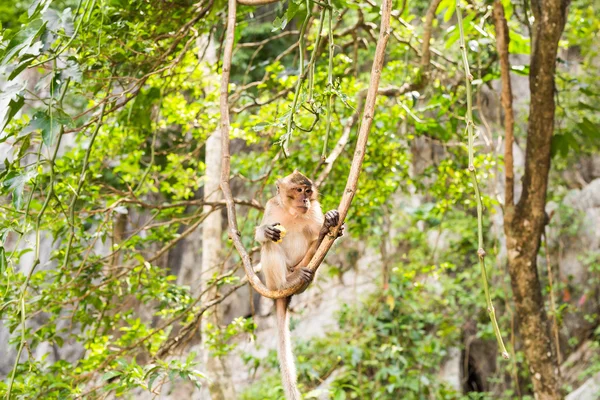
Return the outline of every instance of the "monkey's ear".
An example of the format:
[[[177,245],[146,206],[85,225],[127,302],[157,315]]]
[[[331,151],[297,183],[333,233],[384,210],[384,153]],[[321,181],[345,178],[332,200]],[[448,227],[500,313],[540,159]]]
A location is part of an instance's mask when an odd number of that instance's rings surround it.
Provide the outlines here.
[[[280,188],[281,180],[277,180],[276,183],[276,191],[278,195],[280,192]]]

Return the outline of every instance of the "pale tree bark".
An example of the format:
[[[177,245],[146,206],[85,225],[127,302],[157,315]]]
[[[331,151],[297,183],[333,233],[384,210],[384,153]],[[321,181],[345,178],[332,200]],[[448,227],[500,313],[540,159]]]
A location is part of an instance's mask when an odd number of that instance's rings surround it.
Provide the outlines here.
[[[202,258],[203,278],[208,279],[221,271],[223,263],[222,254],[222,225],[223,219],[220,211],[210,213],[203,224],[202,239]],[[208,202],[218,201],[222,199],[220,188],[221,164],[221,134],[218,128],[209,138],[206,143],[204,194],[204,200]],[[231,380],[231,375],[224,358],[210,356],[206,350],[205,364],[210,375],[211,382],[209,388],[212,400],[224,400],[235,399],[236,395]],[[217,304],[206,318],[206,322],[219,327],[221,317],[220,308]],[[209,298],[214,298],[218,296],[218,290],[216,286]],[[205,206],[204,212],[211,212],[211,206]]]
[[[208,214],[202,226],[202,290],[207,286],[206,281],[212,278],[215,274],[219,275],[224,266],[222,236],[222,229],[223,219],[220,210],[211,212],[213,206],[204,206],[203,212]],[[206,142],[205,149],[204,202],[217,202],[222,200],[222,193],[220,189],[222,140],[220,129],[216,129]],[[212,400],[227,400],[237,398],[231,379],[231,375],[225,358],[210,356],[208,349],[205,349],[204,360],[210,380],[209,389]],[[219,326],[222,315],[220,306],[216,305],[212,310],[203,320],[201,324],[203,329],[209,323],[215,326]],[[217,60],[216,51],[214,41],[210,41],[206,49],[205,59],[209,65],[215,65]],[[209,299],[217,298],[219,294],[216,285],[208,295]],[[199,48],[206,48],[202,44]]]
[[[532,0],[531,5],[535,20],[533,31],[530,73],[530,89],[531,95],[522,194],[517,205],[513,204],[512,194],[512,158],[504,161],[511,163],[506,169],[511,172],[506,174],[507,194],[505,201],[504,223],[507,242],[508,265],[519,324],[520,332],[536,398],[540,400],[563,398],[560,388],[559,369],[550,333],[550,325],[545,310],[537,268],[537,258],[542,233],[547,222],[545,208],[551,157],[551,140],[554,126],[555,106],[554,98],[555,88],[554,81],[558,43],[566,22],[568,0]],[[495,9],[499,52],[503,71],[502,78],[508,81],[508,33],[501,5],[496,4]],[[512,113],[512,107],[506,108],[511,98],[510,85],[503,84],[503,104],[507,113]],[[512,140],[507,140],[506,145],[512,145]],[[507,128],[512,134],[512,125]]]

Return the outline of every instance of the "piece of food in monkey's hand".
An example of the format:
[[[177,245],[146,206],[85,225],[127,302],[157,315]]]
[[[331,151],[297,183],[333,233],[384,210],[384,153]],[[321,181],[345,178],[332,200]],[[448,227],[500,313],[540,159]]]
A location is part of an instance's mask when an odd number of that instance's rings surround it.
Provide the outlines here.
[[[274,243],[281,243],[283,239],[286,235],[286,230],[282,225],[278,224],[272,227],[280,232],[280,239]]]

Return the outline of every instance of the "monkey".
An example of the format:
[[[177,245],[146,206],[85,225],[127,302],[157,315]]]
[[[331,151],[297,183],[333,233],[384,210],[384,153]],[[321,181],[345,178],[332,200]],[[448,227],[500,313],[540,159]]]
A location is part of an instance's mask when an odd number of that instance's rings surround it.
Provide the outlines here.
[[[299,292],[303,291],[313,281],[314,273],[306,267],[330,229],[336,227],[339,222],[339,213],[336,209],[323,214],[318,198],[318,191],[312,181],[296,170],[292,173],[276,182],[277,194],[267,202],[261,225],[256,228],[255,238],[261,245],[261,264],[267,287],[272,290],[289,288],[301,283],[304,285]],[[278,353],[284,391],[288,400],[301,399],[297,386],[296,370],[290,341],[288,307],[291,297],[275,300],[278,335]],[[339,230],[338,237],[343,235],[344,225]],[[280,229],[281,225],[286,230]]]

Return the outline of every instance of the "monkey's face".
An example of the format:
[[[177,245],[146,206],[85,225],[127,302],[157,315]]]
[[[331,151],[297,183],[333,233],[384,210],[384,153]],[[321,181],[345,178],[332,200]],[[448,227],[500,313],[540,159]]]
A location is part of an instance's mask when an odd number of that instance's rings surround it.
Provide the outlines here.
[[[305,213],[309,211],[311,206],[311,200],[313,200],[315,195],[312,185],[291,185],[286,191],[286,196],[289,207],[290,206],[294,209],[302,213]]]
[[[278,181],[277,186],[277,190],[285,204],[286,208],[292,212],[292,214],[299,213],[303,214],[307,213],[310,209],[312,201],[317,199],[317,192],[313,185],[312,181],[296,170],[293,173]]]

